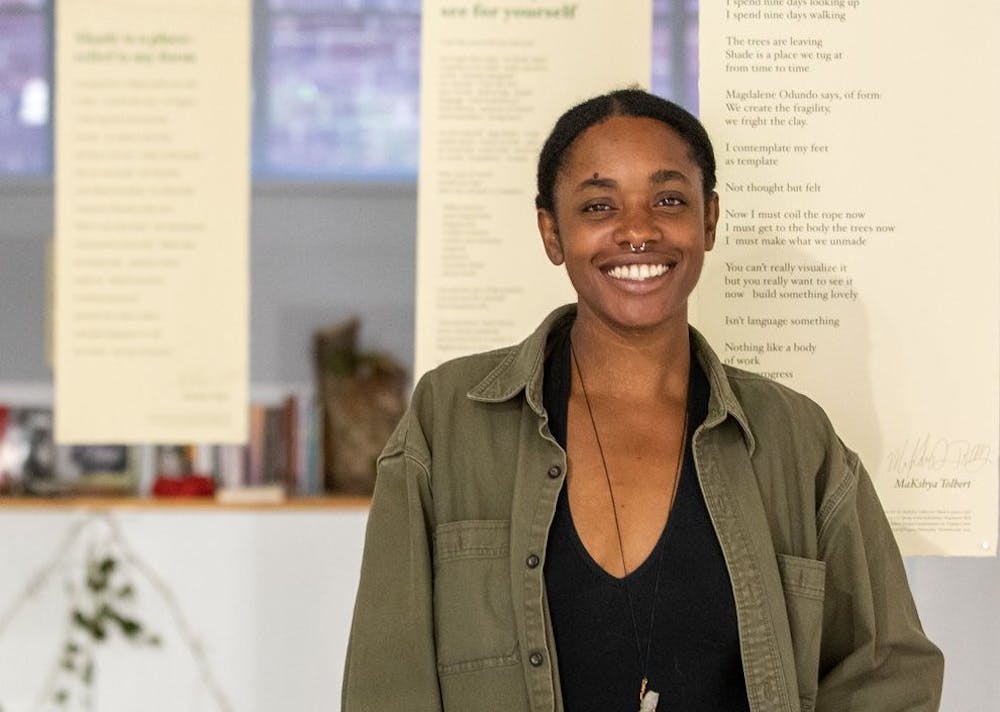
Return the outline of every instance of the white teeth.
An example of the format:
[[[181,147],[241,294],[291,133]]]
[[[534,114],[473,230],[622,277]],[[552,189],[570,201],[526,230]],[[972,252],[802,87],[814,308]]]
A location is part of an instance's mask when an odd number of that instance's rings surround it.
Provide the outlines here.
[[[644,281],[650,278],[657,277],[662,275],[669,271],[669,266],[660,264],[633,264],[614,267],[608,271],[608,275],[616,279],[636,281]]]

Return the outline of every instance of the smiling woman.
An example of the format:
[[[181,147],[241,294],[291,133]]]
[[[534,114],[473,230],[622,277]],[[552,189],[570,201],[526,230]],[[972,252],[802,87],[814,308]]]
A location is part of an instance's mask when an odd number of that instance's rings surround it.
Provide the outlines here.
[[[815,403],[765,377],[723,365],[705,339],[687,324],[687,302],[714,242],[719,210],[712,145],[697,119],[679,106],[638,90],[622,90],[584,102],[561,117],[540,154],[536,218],[545,251],[552,264],[565,266],[577,294],[576,304],[556,310],[520,345],[445,363],[422,378],[409,409],[380,458],[344,683],[344,710],[540,710],[578,712],[617,710],[780,711],[930,712],[939,706],[942,655],[921,630],[898,550],[867,474]]]
[[[699,277],[705,253],[713,247],[719,200],[711,190],[706,191],[701,168],[689,154],[686,142],[669,125],[648,117],[615,116],[582,131],[563,158],[551,208],[538,208],[539,227],[548,258],[556,265],[564,264],[578,296],[578,322],[587,323],[593,316],[612,328],[649,328],[673,319],[676,331],[687,331],[687,299]]]

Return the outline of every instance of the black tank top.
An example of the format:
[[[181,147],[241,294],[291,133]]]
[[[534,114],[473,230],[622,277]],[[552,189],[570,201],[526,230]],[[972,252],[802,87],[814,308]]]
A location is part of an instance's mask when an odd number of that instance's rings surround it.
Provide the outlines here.
[[[630,712],[638,709],[641,674],[640,650],[644,656],[648,640],[651,607],[656,606],[648,664],[649,688],[660,693],[659,712],[749,712],[741,659],[735,606],[726,565],[700,490],[692,454],[691,436],[707,414],[708,383],[692,354],[688,439],[674,506],[662,533],[651,555],[623,580],[606,573],[587,553],[574,527],[565,486],[561,492],[549,536],[544,569],[547,598],[554,631],[563,701],[566,712]],[[571,379],[568,331],[555,336],[545,370],[544,401],[553,437],[565,448],[567,409]],[[638,650],[625,585],[631,594],[639,636]],[[660,569],[658,596],[654,599],[657,563]]]

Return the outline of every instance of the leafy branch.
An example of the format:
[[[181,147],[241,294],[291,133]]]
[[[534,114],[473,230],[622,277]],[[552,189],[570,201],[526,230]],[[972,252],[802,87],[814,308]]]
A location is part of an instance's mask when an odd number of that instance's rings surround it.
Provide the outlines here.
[[[160,636],[148,631],[133,613],[136,592],[128,576],[133,573],[151,586],[155,595],[164,603],[186,649],[197,666],[203,682],[220,712],[233,712],[233,707],[219,684],[199,639],[183,611],[175,592],[144,559],[137,555],[111,512],[101,509],[87,513],[69,526],[52,556],[27,578],[21,592],[9,606],[0,611],[0,642],[22,608],[34,600],[61,570],[68,569],[82,573],[82,585],[73,583],[79,573],[68,583],[69,611],[65,618],[66,634],[34,709],[39,710],[54,706],[62,710],[78,698],[85,710],[94,710],[93,690],[96,673],[94,649],[119,635],[136,645],[161,646]],[[77,545],[89,537],[93,543],[88,546],[83,572],[72,562]],[[94,528],[104,529],[105,536],[90,537]],[[96,542],[104,542],[99,556],[95,551]],[[0,700],[0,712],[8,711]]]
[[[148,632],[145,625],[132,612],[136,592],[131,582],[127,581],[119,561],[110,551],[99,555],[90,550],[87,557],[83,588],[69,611],[70,625],[66,640],[61,650],[57,680],[52,699],[58,706],[65,708],[77,697],[85,710],[93,708],[93,685],[96,674],[95,652],[98,645],[107,642],[116,632],[133,644],[159,646],[161,642],[159,636]],[[74,688],[79,692],[75,697]]]

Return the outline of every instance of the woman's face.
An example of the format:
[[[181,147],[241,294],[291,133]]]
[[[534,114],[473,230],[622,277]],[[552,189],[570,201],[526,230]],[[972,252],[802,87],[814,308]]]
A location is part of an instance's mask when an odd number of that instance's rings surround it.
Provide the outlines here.
[[[714,192],[706,202],[700,167],[691,159],[688,144],[667,125],[654,119],[616,116],[583,131],[566,151],[554,188],[555,213],[538,210],[538,223],[547,255],[555,265],[564,264],[578,296],[578,318],[596,317],[615,329],[650,329],[676,320],[687,325],[687,300],[698,280],[706,251],[712,249],[718,217],[718,197]],[[629,245],[639,246],[645,241],[645,251],[636,253]]]

